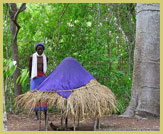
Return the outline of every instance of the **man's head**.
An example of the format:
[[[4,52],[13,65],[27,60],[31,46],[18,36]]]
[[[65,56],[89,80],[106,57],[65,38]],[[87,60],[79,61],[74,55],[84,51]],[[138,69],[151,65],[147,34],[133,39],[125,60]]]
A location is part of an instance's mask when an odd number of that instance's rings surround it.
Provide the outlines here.
[[[39,55],[42,55],[43,51],[44,51],[45,47],[42,43],[37,43],[35,47],[35,49]]]

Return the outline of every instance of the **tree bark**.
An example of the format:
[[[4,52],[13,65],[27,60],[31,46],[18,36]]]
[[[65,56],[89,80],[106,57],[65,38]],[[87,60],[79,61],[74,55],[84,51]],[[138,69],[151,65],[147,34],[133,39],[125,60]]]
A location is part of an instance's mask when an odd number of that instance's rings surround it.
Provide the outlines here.
[[[17,24],[17,19],[20,12],[24,11],[26,9],[26,5],[24,2],[18,10],[17,7],[16,3],[9,3],[11,4],[7,4],[7,9],[8,7],[11,22],[10,25],[10,29],[12,36],[11,44],[12,52],[12,60],[16,61],[17,65],[17,67],[13,75],[14,85],[15,92],[15,96],[17,96],[21,94],[22,92],[22,88],[20,84],[16,83],[16,81],[18,77],[20,74],[20,68],[18,54],[17,38],[17,37],[20,27],[18,23]]]
[[[5,102],[5,89],[6,85],[4,81],[4,78],[3,80],[3,130],[6,131],[7,131],[7,116]]]
[[[133,116],[146,118],[151,117],[160,116],[160,4],[158,3],[152,4],[144,3],[146,4],[141,3],[137,4],[136,11],[137,11],[136,20],[136,43],[134,55],[134,70],[133,74],[132,93],[131,100],[129,105],[126,110],[121,116],[125,117],[129,117]]]
[[[9,86],[9,96],[7,93],[7,87],[4,89],[6,89],[5,93],[5,97],[6,99],[6,95],[9,99],[10,100],[6,103],[9,105],[9,111],[12,112],[12,95],[11,82],[11,78],[6,78],[6,84],[7,82],[6,86],[10,85]],[[9,60],[9,56],[8,41],[8,36],[9,26],[8,22],[9,14],[9,8],[6,15],[6,59]]]

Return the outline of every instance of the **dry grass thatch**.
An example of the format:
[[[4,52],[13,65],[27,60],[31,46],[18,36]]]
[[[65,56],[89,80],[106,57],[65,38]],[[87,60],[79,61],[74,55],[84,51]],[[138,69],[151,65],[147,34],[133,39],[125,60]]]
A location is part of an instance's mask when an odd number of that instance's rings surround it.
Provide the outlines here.
[[[59,109],[60,109],[65,112],[64,113],[63,115],[68,116],[78,117],[85,116],[83,117],[89,116],[87,117],[93,118],[99,116],[99,117],[105,114],[111,114],[113,110],[115,111],[117,110],[116,105],[116,100],[114,95],[110,89],[96,81],[97,80],[92,80],[87,84],[79,88],[72,90],[72,92],[68,99],[63,98],[54,91],[49,91],[43,92],[35,90],[33,91],[29,91],[26,93],[21,95],[16,98],[16,104],[19,108],[30,109],[31,109],[30,106],[34,108],[38,103],[42,103],[46,101],[48,102],[48,106],[54,106],[54,105]]]

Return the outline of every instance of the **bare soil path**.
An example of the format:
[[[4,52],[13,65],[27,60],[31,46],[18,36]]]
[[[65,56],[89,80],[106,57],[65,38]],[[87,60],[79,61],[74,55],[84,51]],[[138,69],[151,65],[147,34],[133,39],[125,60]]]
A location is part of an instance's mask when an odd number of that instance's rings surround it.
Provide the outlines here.
[[[101,125],[101,129],[96,131],[159,131],[160,129],[160,119],[158,118],[144,119],[130,118],[126,118],[120,117],[117,115],[114,115],[110,116],[105,116],[101,117],[100,121]],[[7,119],[8,131],[38,131],[38,121],[36,120],[34,120],[33,116],[26,115],[22,114],[17,115],[8,113],[7,115]],[[85,120],[82,120],[81,119],[79,128],[77,128],[77,131],[93,131],[93,120],[89,119]],[[59,127],[60,125],[60,118],[59,116],[49,115],[50,119],[50,121],[48,121],[48,131],[53,131],[49,124],[52,122],[54,125]],[[44,120],[41,120],[41,131],[45,131],[45,129]],[[71,120],[69,120],[68,126],[71,127],[73,125]]]

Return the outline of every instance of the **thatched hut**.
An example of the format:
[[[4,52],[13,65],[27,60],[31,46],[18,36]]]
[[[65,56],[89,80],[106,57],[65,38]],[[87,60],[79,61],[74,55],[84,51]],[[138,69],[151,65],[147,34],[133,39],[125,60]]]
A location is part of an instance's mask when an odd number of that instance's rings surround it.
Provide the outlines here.
[[[112,114],[113,110],[117,111],[116,110],[116,100],[114,95],[110,89],[105,86],[100,84],[77,60],[71,57],[67,57],[55,68],[39,86],[37,89],[30,91],[26,92],[26,93],[21,95],[16,98],[16,105],[19,107],[26,109],[30,109],[35,107],[39,104],[46,102],[48,103],[48,106],[55,106],[63,111],[63,116],[66,117],[72,117],[76,119],[80,117],[85,117],[94,118],[94,119],[101,116],[105,114]],[[31,106],[30,108],[29,106],[30,104]]]

